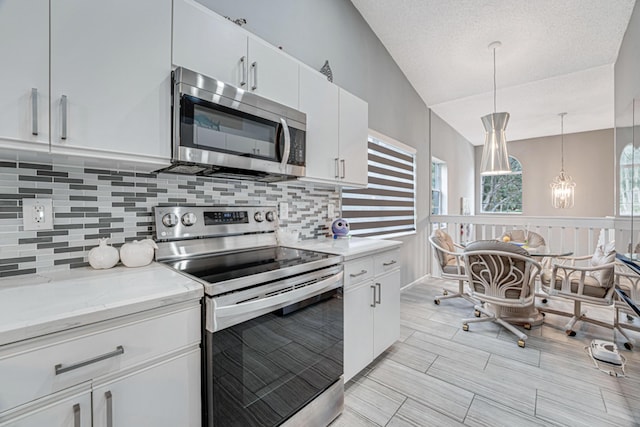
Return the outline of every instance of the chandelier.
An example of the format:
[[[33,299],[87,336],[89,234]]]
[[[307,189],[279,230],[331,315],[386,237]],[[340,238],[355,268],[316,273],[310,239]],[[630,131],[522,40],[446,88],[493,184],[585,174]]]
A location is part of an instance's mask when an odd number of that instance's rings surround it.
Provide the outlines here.
[[[493,89],[494,112],[480,118],[485,129],[485,140],[481,164],[481,175],[494,175],[507,174],[511,172],[508,156],[506,142],[505,131],[510,115],[506,112],[496,113],[496,49],[501,47],[501,42],[497,41],[490,43],[488,48],[493,51]]]
[[[574,206],[574,192],[576,184],[569,175],[566,174],[564,170],[564,137],[563,124],[564,116],[568,113],[560,113],[561,121],[561,169],[560,173],[553,181],[550,185],[552,192],[552,203],[554,208],[570,208]]]

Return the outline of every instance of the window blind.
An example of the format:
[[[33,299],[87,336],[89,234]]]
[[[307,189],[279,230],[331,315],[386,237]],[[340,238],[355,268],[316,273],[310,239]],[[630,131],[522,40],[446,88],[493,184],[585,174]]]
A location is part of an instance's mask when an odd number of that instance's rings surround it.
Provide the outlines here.
[[[342,216],[350,223],[351,235],[361,237],[380,236],[389,237],[412,233],[416,231],[415,200],[415,152],[404,149],[374,137],[370,136],[368,140],[368,187],[364,189],[353,189],[343,188],[342,193]]]

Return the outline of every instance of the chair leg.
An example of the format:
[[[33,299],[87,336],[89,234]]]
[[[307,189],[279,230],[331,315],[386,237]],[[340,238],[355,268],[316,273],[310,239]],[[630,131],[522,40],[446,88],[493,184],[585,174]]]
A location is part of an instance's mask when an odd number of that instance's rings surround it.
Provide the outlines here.
[[[632,350],[634,345],[635,341],[628,336],[623,330],[619,321],[620,313],[618,308],[616,305],[614,312],[614,342],[616,337],[615,336],[616,330],[624,337],[625,341],[623,345],[628,350]]]
[[[478,303],[473,298],[464,291],[464,281],[459,281],[459,285],[458,292],[450,293],[447,289],[443,289],[443,294],[434,297],[434,304],[439,305],[441,300],[460,297],[474,304]]]
[[[519,338],[518,343],[519,346],[525,348],[525,340],[528,338],[527,335],[519,331],[516,327],[500,318],[500,311],[499,307],[497,313],[490,312],[485,309],[482,305],[478,304],[473,308],[486,317],[476,317],[472,318],[462,319],[462,328],[465,332],[469,330],[469,323],[475,323],[480,322],[493,321],[501,325],[511,332]]]

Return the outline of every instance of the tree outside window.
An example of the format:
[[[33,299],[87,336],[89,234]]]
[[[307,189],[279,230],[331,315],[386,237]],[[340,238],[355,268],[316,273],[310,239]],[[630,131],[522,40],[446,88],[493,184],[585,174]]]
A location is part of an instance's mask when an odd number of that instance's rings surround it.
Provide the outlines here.
[[[516,158],[509,156],[509,161],[511,169],[511,173],[502,175],[481,176],[482,201],[481,206],[481,212],[486,213],[522,213],[522,167],[520,163]]]
[[[634,149],[632,144],[627,144],[623,150],[620,157],[620,215],[636,215],[640,214],[640,147]],[[633,161],[639,158],[638,162]]]

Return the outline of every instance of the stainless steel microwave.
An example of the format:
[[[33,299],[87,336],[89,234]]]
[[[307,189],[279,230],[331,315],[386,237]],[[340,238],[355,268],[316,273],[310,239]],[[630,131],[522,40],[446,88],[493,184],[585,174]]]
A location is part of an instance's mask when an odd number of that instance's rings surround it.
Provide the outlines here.
[[[186,174],[213,176],[221,178],[246,179],[271,182],[297,178],[305,176],[305,153],[306,115],[299,111],[215,79],[184,68],[178,67],[172,74],[172,116],[172,165],[162,171]]]

